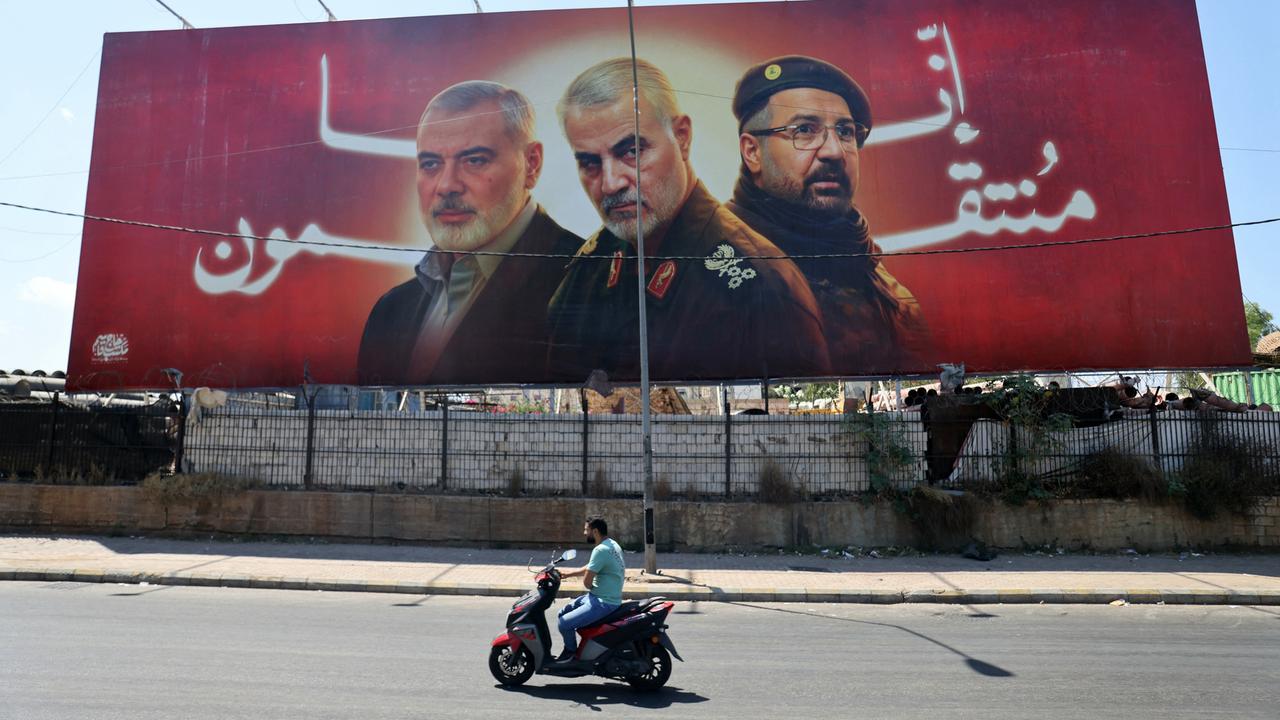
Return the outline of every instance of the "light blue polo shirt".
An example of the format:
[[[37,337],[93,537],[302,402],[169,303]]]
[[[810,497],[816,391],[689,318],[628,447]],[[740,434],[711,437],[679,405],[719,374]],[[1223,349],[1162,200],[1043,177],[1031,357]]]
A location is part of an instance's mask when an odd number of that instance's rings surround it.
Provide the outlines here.
[[[611,538],[607,538],[594,548],[586,568],[595,573],[594,587],[589,591],[602,602],[614,605],[621,604],[621,594],[624,581],[625,563],[621,548]]]

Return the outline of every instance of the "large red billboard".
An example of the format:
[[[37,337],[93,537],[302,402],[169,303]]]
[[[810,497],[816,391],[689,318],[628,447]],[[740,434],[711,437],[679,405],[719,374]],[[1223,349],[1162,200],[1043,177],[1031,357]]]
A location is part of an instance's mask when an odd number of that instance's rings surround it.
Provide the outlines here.
[[[304,382],[436,385],[582,382],[596,368],[623,383],[639,377],[638,310],[644,296],[653,379],[668,382],[935,374],[938,363],[963,363],[972,371],[1231,366],[1249,363],[1231,230],[1161,234],[1230,223],[1194,0],[918,0],[817,0],[811,2],[637,8],[633,69],[626,9],[531,12],[106,35],[86,214],[167,227],[86,221],[69,364],[71,385],[88,389],[168,386],[176,369],[186,386],[265,387]],[[637,235],[646,243],[646,260],[637,268]]]

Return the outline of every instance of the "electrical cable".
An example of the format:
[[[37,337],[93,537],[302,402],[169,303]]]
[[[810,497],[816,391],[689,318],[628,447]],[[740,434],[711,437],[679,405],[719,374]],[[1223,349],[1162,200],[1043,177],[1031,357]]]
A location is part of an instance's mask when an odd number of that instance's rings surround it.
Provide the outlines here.
[[[36,230],[32,230],[7,226],[0,226],[0,231],[4,231],[22,234],[32,235],[53,236],[71,236],[80,237],[83,231],[67,232],[56,232]]]
[[[998,245],[971,247],[880,252],[779,255],[746,255],[735,258],[757,260],[794,260],[874,257],[878,258],[959,254],[1097,244],[1126,240],[1171,236],[1254,226],[1280,222],[1280,216],[1264,219],[1226,224],[1137,233],[1015,245]],[[193,228],[56,210],[0,201],[0,206],[30,211],[108,223],[208,236],[316,246],[418,253],[425,252],[422,248],[368,244],[358,244],[271,237],[205,229]],[[594,258],[612,260],[612,256],[596,256],[555,253],[542,253],[474,251],[446,251],[455,255],[511,257],[554,259]],[[650,260],[707,260],[707,256],[649,256]]]
[[[129,168],[138,168],[198,161],[214,160],[273,151],[299,148],[325,143],[322,139],[312,140],[219,153],[166,160],[135,163],[124,163],[91,168],[87,170],[64,171],[16,176],[0,176],[0,181],[34,179],[49,177],[86,174],[93,170],[111,170]],[[467,121],[487,115],[505,113],[506,110],[499,109],[460,115],[446,119],[433,121],[427,125]],[[361,133],[345,133],[362,137],[370,137],[420,128],[422,123],[411,124]],[[538,103],[531,102],[523,106],[533,109],[553,105],[555,100]],[[404,159],[410,161],[414,159],[407,154]]]
[[[154,0],[171,14],[182,22],[184,30],[193,30],[197,28],[193,25],[175,11],[167,4],[162,0]]]
[[[55,249],[41,255],[29,258],[13,259],[0,257],[0,263],[7,264],[20,264],[34,262],[47,258],[60,252],[78,240],[77,238],[70,238],[64,242]]]
[[[95,51],[86,64],[55,102],[30,131],[0,160],[0,166],[10,159],[45,122],[54,110],[58,108],[69,93],[78,83],[100,54],[101,50]]]
[[[164,165],[197,161],[214,160],[280,150],[284,150],[323,144],[324,139],[309,140],[212,154],[137,163],[124,163],[91,168],[101,170]],[[85,169],[0,177],[0,181],[23,180],[86,174],[92,170]],[[345,133],[364,137],[371,137],[421,128],[421,123],[411,124],[357,133]],[[505,112],[503,109],[462,115],[434,122],[445,123],[464,121],[490,114]],[[694,95],[725,100],[733,100],[730,96],[687,90],[673,89],[677,94]],[[1277,149],[1218,146],[1219,150],[1271,153],[1280,153]],[[892,124],[911,124],[942,128],[948,125],[917,120],[899,120]],[[554,105],[556,101],[529,102],[526,106],[535,110]],[[797,110],[811,109],[798,106],[785,106]],[[413,160],[407,154],[404,160]]]

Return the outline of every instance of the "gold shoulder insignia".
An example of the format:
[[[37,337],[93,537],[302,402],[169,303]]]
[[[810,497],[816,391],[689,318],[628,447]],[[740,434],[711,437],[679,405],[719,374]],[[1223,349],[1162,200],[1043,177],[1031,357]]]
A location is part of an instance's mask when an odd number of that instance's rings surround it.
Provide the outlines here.
[[[598,235],[593,235],[588,239],[586,240],[580,248],[576,251],[575,256],[576,257],[592,253],[596,249],[598,242]]]

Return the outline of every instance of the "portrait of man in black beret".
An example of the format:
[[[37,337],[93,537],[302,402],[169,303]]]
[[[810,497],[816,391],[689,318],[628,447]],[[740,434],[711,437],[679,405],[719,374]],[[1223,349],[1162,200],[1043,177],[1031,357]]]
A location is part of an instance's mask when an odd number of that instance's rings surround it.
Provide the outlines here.
[[[818,303],[834,371],[838,373],[889,373],[924,369],[927,365],[928,330],[915,297],[871,254],[880,252],[870,233],[868,222],[853,203],[859,179],[860,152],[872,128],[871,106],[866,93],[847,73],[820,59],[795,55],[770,59],[748,69],[736,85],[732,108],[739,124],[740,174],[727,209],[790,256],[805,276]],[[804,259],[806,255],[842,255],[851,256]]]

